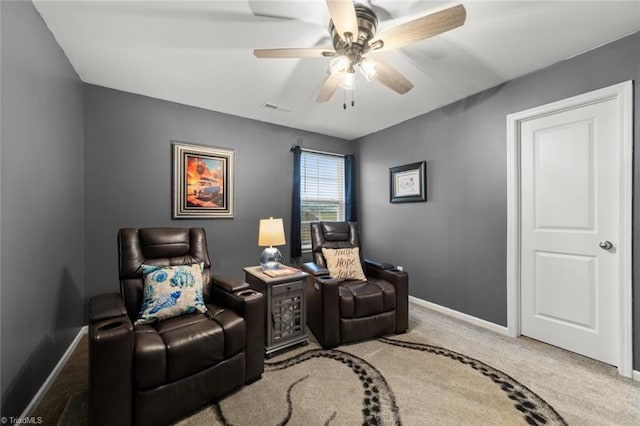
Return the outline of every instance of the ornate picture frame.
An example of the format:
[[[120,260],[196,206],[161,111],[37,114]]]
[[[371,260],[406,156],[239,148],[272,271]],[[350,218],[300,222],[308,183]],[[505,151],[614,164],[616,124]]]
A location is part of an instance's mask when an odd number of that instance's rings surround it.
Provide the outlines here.
[[[390,203],[419,202],[426,202],[426,161],[419,162],[393,167],[389,169],[390,188]]]
[[[173,183],[172,187],[173,219],[206,218],[213,219],[234,217],[234,151],[222,148],[197,145],[172,141]]]

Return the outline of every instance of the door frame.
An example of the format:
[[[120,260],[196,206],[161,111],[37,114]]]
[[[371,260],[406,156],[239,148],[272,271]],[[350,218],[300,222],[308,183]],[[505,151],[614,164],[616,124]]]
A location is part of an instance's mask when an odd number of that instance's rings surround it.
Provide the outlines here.
[[[632,377],[633,371],[633,339],[632,296],[632,223],[633,175],[633,85],[631,80],[622,83],[516,113],[507,115],[507,334],[514,338],[521,335],[521,231],[521,150],[520,129],[523,122],[552,114],[606,101],[615,100],[619,108],[622,144],[620,152],[620,171],[621,175],[620,202],[620,216],[621,232],[618,249],[620,255],[619,310],[619,350],[618,371],[621,376]]]

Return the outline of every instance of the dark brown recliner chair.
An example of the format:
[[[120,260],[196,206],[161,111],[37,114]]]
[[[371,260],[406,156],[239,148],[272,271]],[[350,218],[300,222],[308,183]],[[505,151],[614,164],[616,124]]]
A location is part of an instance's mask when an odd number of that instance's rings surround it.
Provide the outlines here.
[[[322,248],[334,249],[360,247],[357,222],[313,222],[311,226],[312,253],[314,262],[303,264],[303,270],[310,274],[305,280],[305,291],[307,307],[307,324],[323,347],[333,347],[340,344],[362,340],[391,333],[404,333],[408,328],[408,273],[396,270],[393,265],[364,260],[360,249],[360,259],[367,281],[339,281],[329,276],[327,264],[322,252]]]
[[[249,285],[243,282],[218,276],[211,276],[205,231],[201,228],[148,228],[144,229],[121,229],[118,236],[120,292],[101,295],[91,298],[89,308],[90,403],[90,425],[151,425],[168,424],[243,385],[259,379],[264,370],[264,303],[262,295],[249,289]],[[207,307],[207,313],[194,313],[149,324],[134,325],[141,307],[143,296],[142,264],[160,266],[193,264],[204,261],[203,282],[203,297]]]

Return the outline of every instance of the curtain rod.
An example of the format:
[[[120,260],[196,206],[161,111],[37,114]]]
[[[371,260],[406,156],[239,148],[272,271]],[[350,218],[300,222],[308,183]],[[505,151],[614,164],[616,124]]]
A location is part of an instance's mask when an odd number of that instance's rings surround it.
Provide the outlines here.
[[[346,154],[341,154],[330,152],[305,148],[300,147],[301,151],[326,155],[338,157],[342,157],[342,158],[346,157]],[[290,151],[293,152],[295,147],[291,147]]]

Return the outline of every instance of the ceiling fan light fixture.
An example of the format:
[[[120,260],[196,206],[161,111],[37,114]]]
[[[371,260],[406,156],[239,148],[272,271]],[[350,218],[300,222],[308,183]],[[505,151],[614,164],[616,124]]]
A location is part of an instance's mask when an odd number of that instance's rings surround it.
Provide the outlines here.
[[[348,70],[351,65],[351,60],[345,55],[340,55],[331,60],[329,66],[330,73],[335,76],[340,75],[348,71]]]
[[[339,82],[339,87],[345,90],[354,90],[355,88],[355,73],[353,72],[346,72],[342,78],[340,84]]]
[[[357,66],[357,67],[360,72],[365,78],[367,81],[371,81],[375,78],[377,71],[375,62],[369,59],[363,58]]]
[[[329,65],[329,74],[326,78],[317,99],[318,102],[327,102],[339,87],[345,90],[345,101],[342,106],[346,109],[346,90],[351,91],[351,105],[354,106],[353,93],[356,69],[367,81],[376,80],[388,88],[401,95],[411,90],[414,86],[403,74],[383,61],[363,58],[368,52],[397,49],[438,35],[463,25],[466,19],[466,9],[460,4],[417,16],[400,24],[388,27],[378,35],[378,18],[370,4],[371,0],[366,0],[367,5],[360,4],[363,0],[326,0],[330,18],[328,27],[333,48],[299,48],[255,49],[254,56],[261,58],[331,58]]]

